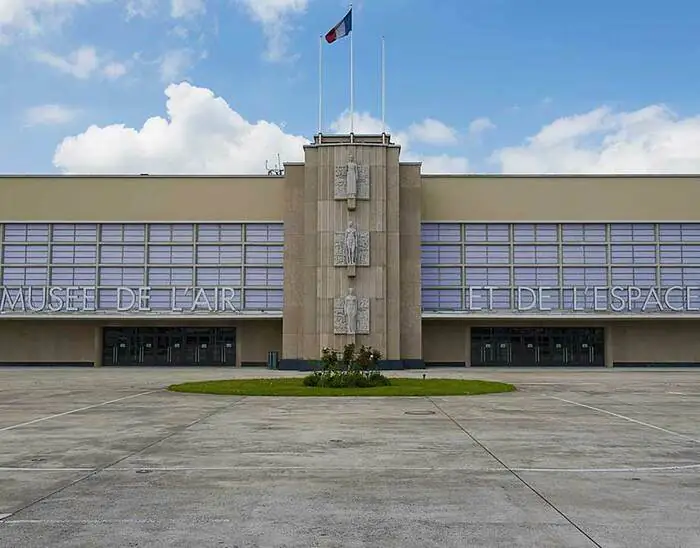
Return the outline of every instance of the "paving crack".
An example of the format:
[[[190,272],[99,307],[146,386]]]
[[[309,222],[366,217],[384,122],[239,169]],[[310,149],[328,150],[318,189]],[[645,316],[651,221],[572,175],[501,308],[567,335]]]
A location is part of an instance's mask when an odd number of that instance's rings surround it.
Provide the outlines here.
[[[90,472],[30,502],[7,514],[0,514],[0,527],[3,523],[7,523],[11,518],[35,505],[40,503],[61,492],[80,483],[141,453],[196,425],[201,423],[220,413],[224,412],[244,401],[246,398],[245,396],[226,405],[217,408],[186,424],[178,426],[171,431],[155,440],[136,450],[107,464],[97,467]]]
[[[425,398],[432,403],[438,411],[456,426],[468,437],[501,466],[547,505],[551,508],[580,533],[588,539],[592,544],[598,548],[603,546],[596,541],[567,515],[525,479],[514,469],[509,466],[484,444],[479,440],[435,401],[430,397]]]

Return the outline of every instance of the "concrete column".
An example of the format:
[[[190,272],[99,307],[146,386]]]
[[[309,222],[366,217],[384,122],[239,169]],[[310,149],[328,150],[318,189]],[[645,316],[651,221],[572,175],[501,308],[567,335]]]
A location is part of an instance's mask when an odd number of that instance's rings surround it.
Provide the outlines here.
[[[241,335],[243,334],[240,325],[235,326],[236,331],[236,335],[235,350],[236,354],[235,367],[239,368],[242,367],[243,338]]]
[[[604,326],[604,344],[605,362],[605,366],[610,368],[613,367],[614,362],[613,341],[613,330],[612,326]]]
[[[464,362],[466,367],[471,367],[471,326],[466,324],[465,328],[464,343],[464,353],[465,351]]]
[[[95,367],[101,367],[103,364],[103,329],[100,325],[94,328],[93,361]]]

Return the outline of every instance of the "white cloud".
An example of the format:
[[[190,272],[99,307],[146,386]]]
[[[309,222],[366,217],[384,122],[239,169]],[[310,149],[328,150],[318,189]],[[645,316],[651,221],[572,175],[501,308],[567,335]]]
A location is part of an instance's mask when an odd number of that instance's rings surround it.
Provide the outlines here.
[[[54,164],[63,171],[69,173],[124,173],[239,174],[264,172],[265,161],[280,154],[283,161],[300,161],[303,157],[303,145],[309,143],[305,137],[286,134],[278,125],[264,121],[252,123],[245,120],[221,98],[216,96],[208,89],[195,87],[187,83],[168,86],[165,93],[167,97],[167,118],[153,117],[147,120],[139,130],[119,124],[103,127],[91,126],[82,134],[64,139],[57,149],[54,158]]]
[[[463,174],[470,170],[468,159],[464,157],[451,156],[444,154],[433,156],[415,157],[417,161],[422,161],[422,172],[428,174]],[[410,161],[410,157],[403,158]]]
[[[204,13],[206,9],[204,0],[171,0],[171,16],[174,18],[183,18],[198,15]]]
[[[271,61],[281,61],[286,57],[288,44],[288,33],[290,29],[290,17],[305,12],[310,0],[237,0],[245,9],[253,20],[261,24],[267,40],[266,58]]]
[[[29,108],[25,113],[25,119],[27,124],[31,126],[42,125],[58,125],[67,123],[74,120],[79,112],[77,109],[57,104],[46,104]]]
[[[412,140],[426,144],[443,145],[453,144],[457,142],[457,134],[456,130],[448,126],[442,122],[431,118],[427,118],[420,123],[414,123],[408,129],[408,134]]]
[[[469,124],[468,131],[471,137],[476,137],[489,130],[496,129],[496,125],[487,117],[482,117],[474,120]]]
[[[129,0],[125,7],[128,19],[135,17],[148,17],[156,13],[159,0]]]
[[[117,62],[109,62],[99,56],[95,48],[90,46],[84,46],[64,56],[61,56],[51,52],[43,51],[36,52],[33,60],[51,67],[65,74],[69,74],[79,79],[87,79],[96,74],[101,74],[110,79],[115,79],[121,77],[127,72],[127,68],[125,64]]]
[[[38,35],[47,28],[58,26],[64,22],[74,8],[90,4],[94,0],[0,0],[0,42],[9,42],[12,35],[25,33],[31,35]]]
[[[700,173],[700,116],[682,118],[663,105],[652,105],[632,112],[615,112],[608,108],[602,107],[583,114],[558,119],[546,126],[520,146],[504,148],[493,154],[492,160],[499,164],[501,171],[508,173],[589,173],[593,174],[652,173]]]
[[[110,62],[103,67],[102,72],[107,78],[111,79],[115,79],[119,78],[127,73],[127,68],[126,64],[119,62]]]
[[[179,19],[191,17],[205,13],[206,9],[206,4],[205,0],[166,0],[166,6],[169,6],[169,13],[172,18]],[[163,6],[163,0],[128,0],[126,7],[127,18],[140,17],[146,18],[156,15]]]
[[[274,158],[279,153],[283,161],[303,161],[303,146],[310,140],[302,136],[288,134],[280,125],[265,121],[249,122],[209,89],[196,87],[188,83],[169,85],[165,92],[167,117],[151,117],[139,129],[117,124],[105,127],[92,126],[79,135],[68,137],[59,145],[54,156],[54,164],[62,171],[69,173],[237,174],[264,173],[266,160]],[[420,156],[410,150],[407,132],[398,132],[395,140],[402,145],[404,159],[410,161],[423,160],[425,173],[465,172],[469,163],[463,158],[447,156]],[[357,113],[354,130],[358,133],[377,133],[381,131],[381,122],[366,113]],[[339,132],[346,132],[349,127],[349,115],[345,113],[331,125]]]
[[[179,49],[166,52],[158,61],[159,67],[159,72],[161,79],[164,83],[171,83],[183,77],[185,72],[192,67],[194,53],[188,49]]]
[[[422,161],[422,172],[432,174],[463,173],[468,171],[469,165],[467,158],[445,154],[439,155],[426,155],[415,152],[412,148],[412,143],[421,141],[415,139],[411,128],[448,126],[436,120],[429,119],[429,124],[425,121],[411,125],[407,131],[400,131],[394,132],[390,127],[386,127],[386,132],[392,134],[392,141],[401,146],[402,150],[401,156],[403,161]],[[353,127],[355,134],[380,134],[382,130],[381,120],[377,119],[365,112],[355,113]],[[350,115],[347,110],[336,120],[330,126],[333,131],[342,134],[350,132]]]
[[[94,47],[82,47],[63,57],[50,52],[37,52],[34,57],[36,61],[44,64],[66,74],[69,74],[80,79],[86,79],[90,77],[99,66],[98,56]]]

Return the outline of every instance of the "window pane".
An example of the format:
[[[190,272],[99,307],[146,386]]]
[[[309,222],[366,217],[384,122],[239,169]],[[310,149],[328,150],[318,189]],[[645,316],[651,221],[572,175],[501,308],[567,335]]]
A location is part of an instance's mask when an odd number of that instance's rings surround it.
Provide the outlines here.
[[[559,284],[559,269],[548,267],[515,267],[514,272],[515,279],[514,282],[516,286],[522,286],[535,287],[544,286],[557,287]]]
[[[453,286],[458,287],[462,285],[462,267],[422,267],[421,271],[422,281],[422,286],[427,287],[431,286],[436,287],[444,286],[448,287]]]
[[[265,287],[274,286],[283,287],[283,268],[273,268],[247,267],[245,270],[245,286],[260,286]]]
[[[469,268],[465,268],[465,285],[472,286],[510,286],[510,269],[494,267],[490,268]]]
[[[200,286],[210,286],[239,287],[241,284],[241,269],[228,267],[197,267],[197,279],[196,284]]]
[[[593,287],[597,286],[602,287],[607,285],[607,268],[583,267],[565,267],[562,274],[564,286],[570,286],[583,287],[588,286]]]
[[[246,289],[244,295],[244,308],[250,310],[281,310],[283,307],[283,294],[281,289]]]
[[[656,248],[652,245],[611,245],[611,260],[612,264],[656,264]]]
[[[627,286],[650,287],[656,285],[656,269],[645,267],[614,267],[611,269],[612,285]]]
[[[283,265],[283,246],[247,245],[245,251],[245,261],[247,264],[272,265]]]
[[[253,243],[277,242],[282,243],[284,240],[283,225],[279,224],[247,224],[245,229],[246,233],[246,241]]]
[[[422,291],[422,307],[426,310],[459,310],[463,309],[462,293],[462,289],[426,289]]]
[[[421,227],[421,238],[423,242],[432,243],[452,242],[457,243],[461,241],[462,225],[457,223],[423,223]]]
[[[604,224],[562,224],[562,240],[565,242],[606,242],[606,228]]]
[[[462,260],[461,253],[462,249],[461,245],[423,245],[421,250],[422,254],[421,262],[424,264],[434,264],[457,265],[461,264]]]

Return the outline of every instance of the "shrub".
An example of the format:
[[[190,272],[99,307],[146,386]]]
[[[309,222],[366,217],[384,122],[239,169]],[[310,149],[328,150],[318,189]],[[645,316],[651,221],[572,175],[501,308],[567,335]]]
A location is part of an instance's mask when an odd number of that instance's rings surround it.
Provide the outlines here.
[[[357,349],[355,343],[350,343],[340,352],[327,347],[322,350],[320,369],[306,376],[303,380],[303,385],[311,387],[342,388],[364,388],[376,386],[390,386],[390,380],[379,372],[379,362],[381,358],[380,352],[364,345]]]

